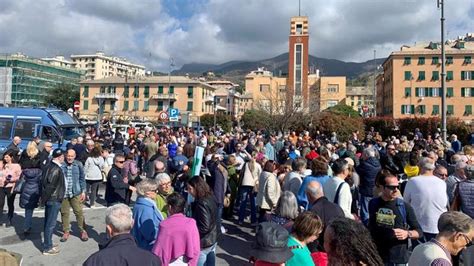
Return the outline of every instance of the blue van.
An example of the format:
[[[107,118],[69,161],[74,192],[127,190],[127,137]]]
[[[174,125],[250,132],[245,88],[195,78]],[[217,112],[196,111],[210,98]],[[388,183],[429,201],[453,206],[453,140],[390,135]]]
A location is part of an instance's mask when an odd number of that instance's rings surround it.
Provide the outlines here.
[[[4,153],[6,149],[11,143],[14,136],[18,136],[23,140],[19,146],[21,150],[25,149],[27,145],[35,136],[39,136],[41,140],[47,140],[53,143],[55,149],[58,147],[65,149],[67,144],[72,138],[86,135],[83,126],[76,117],[73,117],[64,111],[52,108],[44,108],[0,107],[0,153]]]

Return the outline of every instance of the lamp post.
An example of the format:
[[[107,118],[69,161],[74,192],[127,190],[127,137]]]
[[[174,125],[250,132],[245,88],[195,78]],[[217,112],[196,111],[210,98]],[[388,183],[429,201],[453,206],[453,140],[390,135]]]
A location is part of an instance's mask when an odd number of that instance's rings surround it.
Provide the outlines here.
[[[442,119],[442,137],[444,142],[446,142],[447,138],[446,115],[447,110],[446,97],[446,82],[445,59],[445,54],[444,31],[444,20],[445,22],[444,13],[444,0],[438,0],[437,5],[438,3],[438,8],[441,9],[441,15],[440,19],[441,25],[441,63],[442,61],[441,70],[441,83],[442,93],[441,97],[442,113],[441,115]]]
[[[214,93],[213,97],[214,109],[214,117],[213,126],[215,130],[216,127],[216,121],[217,105],[217,97]]]

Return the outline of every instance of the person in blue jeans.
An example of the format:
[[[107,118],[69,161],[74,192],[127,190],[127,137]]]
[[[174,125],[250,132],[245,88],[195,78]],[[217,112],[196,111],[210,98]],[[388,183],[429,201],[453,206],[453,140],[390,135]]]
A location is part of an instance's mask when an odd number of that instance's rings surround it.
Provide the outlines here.
[[[242,224],[246,216],[247,201],[250,201],[250,208],[251,223],[254,224],[257,222],[256,199],[255,186],[262,171],[261,165],[256,162],[255,158],[250,158],[250,160],[244,164],[241,171],[243,171],[241,183],[239,189],[239,196],[240,202],[238,223]]]
[[[43,250],[43,255],[57,255],[59,252],[59,248],[53,244],[52,239],[53,231],[56,225],[57,218],[61,205],[61,203],[64,198],[66,188],[64,176],[61,165],[64,161],[63,151],[60,149],[55,149],[52,155],[53,159],[46,169],[43,173],[41,182],[42,188],[41,202],[45,207],[44,231]]]

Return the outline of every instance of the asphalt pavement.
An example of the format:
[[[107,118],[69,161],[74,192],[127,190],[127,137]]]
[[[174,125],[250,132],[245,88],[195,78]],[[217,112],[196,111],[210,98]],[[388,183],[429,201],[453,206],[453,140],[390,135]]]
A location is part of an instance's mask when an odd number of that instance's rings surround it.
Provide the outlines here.
[[[93,209],[83,206],[84,214],[87,226],[87,231],[89,235],[89,241],[83,243],[79,237],[79,231],[74,215],[71,210],[71,236],[67,242],[63,243],[59,241],[62,234],[62,228],[60,214],[58,216],[58,221],[53,239],[53,243],[59,243],[60,253],[54,256],[48,256],[42,255],[42,231],[44,219],[44,209],[36,208],[33,217],[33,226],[32,233],[27,236],[23,235],[24,210],[18,206],[19,195],[17,195],[15,203],[15,215],[13,219],[13,226],[8,228],[0,224],[0,248],[4,248],[10,251],[22,254],[23,258],[23,265],[81,265],[92,254],[98,250],[98,243],[102,243],[106,240],[105,225],[105,201],[99,198],[97,207]],[[229,221],[224,221],[224,225],[228,231],[219,238],[217,252],[217,265],[248,265],[249,252],[254,234],[251,227],[248,223],[242,226],[238,226]],[[7,207],[5,203],[3,219],[5,219]],[[101,187],[99,194],[104,195],[104,187]]]

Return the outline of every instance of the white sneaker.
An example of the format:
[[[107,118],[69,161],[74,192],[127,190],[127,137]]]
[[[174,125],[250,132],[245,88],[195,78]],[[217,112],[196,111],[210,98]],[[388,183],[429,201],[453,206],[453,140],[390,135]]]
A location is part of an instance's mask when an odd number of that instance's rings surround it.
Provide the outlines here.
[[[221,232],[222,234],[226,234],[227,233],[227,229],[223,226],[221,226]]]

